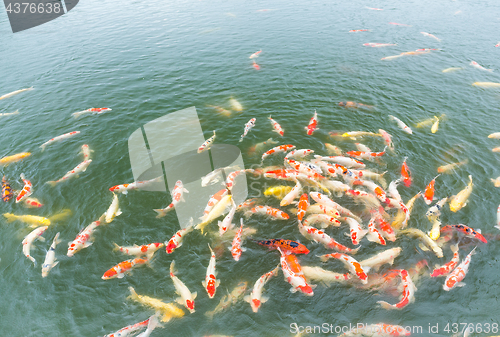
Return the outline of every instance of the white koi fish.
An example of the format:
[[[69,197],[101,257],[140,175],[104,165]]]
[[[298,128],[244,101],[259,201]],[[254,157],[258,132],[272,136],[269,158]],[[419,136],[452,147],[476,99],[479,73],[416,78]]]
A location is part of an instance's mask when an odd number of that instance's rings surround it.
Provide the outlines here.
[[[497,225],[495,227],[500,230],[500,204],[497,209]]]
[[[379,134],[382,138],[387,146],[393,151],[394,151],[394,145],[392,141],[392,137],[389,133],[382,129],[379,129]]]
[[[58,232],[55,236],[51,245],[46,255],[44,262],[42,266],[42,277],[46,277],[49,273],[52,268],[56,266],[59,262],[60,261],[56,261],[55,255],[55,251],[56,247],[61,241],[59,238],[60,233]]]
[[[434,219],[438,218],[441,214],[441,210],[442,208],[446,203],[448,199],[448,197],[444,197],[446,198],[443,198],[431,207],[430,207],[426,213],[426,217],[431,221]]]
[[[194,301],[197,295],[197,292],[191,293],[187,287],[175,274],[176,273],[175,266],[175,261],[172,261],[170,267],[170,276],[174,284],[177,294],[181,296],[175,300],[177,303],[187,308],[191,313],[195,312],[194,305],[195,305]]]
[[[237,209],[237,205],[234,202],[234,200],[232,200],[232,205],[233,205],[230,211],[223,220],[218,222],[219,230],[219,235],[222,236],[228,230],[233,228],[234,226],[232,223],[235,213]]]
[[[386,242],[384,238],[376,227],[375,220],[376,220],[376,216],[372,216],[372,217],[369,222],[368,227],[369,232],[367,236],[367,239],[371,242],[376,242],[382,245],[386,245]]]
[[[344,283],[352,278],[351,274],[349,273],[342,274],[330,271],[317,266],[316,267],[302,266],[302,269],[305,277],[308,282],[313,281],[323,282],[324,284],[328,286],[333,283]]]
[[[104,213],[99,220],[95,221],[90,224],[85,228],[79,232],[79,233],[76,237],[72,242],[68,243],[68,247],[67,256],[71,257],[78,252],[83,249],[89,247],[94,242],[93,233],[96,228],[103,223],[106,213]]]
[[[261,295],[264,289],[265,284],[269,281],[272,276],[277,276],[278,272],[279,265],[271,271],[261,276],[256,282],[254,286],[250,295],[245,296],[243,300],[249,303],[254,313],[258,312],[259,307],[260,309],[261,304],[267,302],[269,298]]]
[[[359,244],[361,240],[368,232],[368,231],[363,229],[360,224],[359,222],[352,218],[348,217],[346,217],[341,218],[341,219],[349,224],[350,230],[350,237],[353,244],[354,245],[359,245]]]
[[[471,65],[476,68],[478,69],[487,71],[491,72],[494,70],[492,69],[487,69],[478,64],[476,61],[471,61],[470,65]]]
[[[127,326],[113,333],[107,335],[104,337],[123,337],[130,336],[137,331],[145,327],[147,327],[150,320],[154,315],[148,319],[141,322],[136,323],[132,325]]]
[[[209,298],[213,298],[215,296],[216,290],[220,283],[220,282],[221,281],[216,279],[216,275],[217,275],[215,267],[216,263],[216,257],[210,246],[210,244],[208,244],[211,254],[211,256],[209,264],[207,268],[205,280],[201,282],[204,288],[205,288],[209,296]]]
[[[274,119],[272,119],[270,115],[268,118],[270,121],[274,129],[273,131],[276,132],[282,136],[284,135],[284,131],[280,125],[281,124],[277,123]]]
[[[467,256],[447,277],[443,286],[443,288],[446,292],[450,290],[457,286],[461,287],[465,286],[465,283],[461,282],[465,277],[468,271],[469,265],[471,261],[471,257],[475,252],[475,247]]]
[[[315,155],[314,157],[321,160],[326,161],[337,163],[348,168],[365,168],[365,164],[359,161],[352,158],[340,156],[325,156]]]
[[[432,34],[424,32],[421,32],[421,34],[423,34],[425,36],[433,38],[437,40],[437,41],[441,41],[442,40],[438,38]]]
[[[231,105],[232,109],[238,112],[242,111],[243,109],[242,105],[235,99],[232,96],[229,101],[230,105]]]
[[[361,281],[364,285],[368,283],[368,278],[367,273],[370,269],[370,267],[364,267],[356,260],[352,257],[345,254],[337,253],[333,253],[329,254],[326,254],[318,257],[325,263],[329,258],[334,258],[342,261],[352,274],[356,275]]]
[[[88,113],[99,114],[103,113],[107,111],[111,111],[113,109],[107,108],[91,108],[85,110],[73,113],[72,112],[72,117],[77,118],[82,115]]]
[[[179,202],[184,201],[185,201],[183,197],[183,193],[188,193],[190,192],[186,189],[184,187],[181,180],[178,180],[176,183],[172,192],[172,202],[166,207],[162,209],[154,209],[154,211],[158,213],[157,214],[156,218],[160,218],[163,217],[176,206]]]
[[[340,221],[334,217],[330,216],[326,214],[311,214],[305,219],[304,220],[304,225],[309,226],[314,225],[312,224],[320,223],[320,227],[325,228],[329,226],[330,225],[337,227],[341,225]]]
[[[310,154],[314,153],[314,150],[308,149],[299,149],[297,150],[293,150],[286,155],[285,158],[290,159],[288,158],[298,159],[302,159],[306,157]]]
[[[390,119],[394,120],[402,130],[409,134],[411,134],[413,133],[411,129],[406,124],[396,117],[391,115],[388,115]]]
[[[242,142],[244,137],[246,136],[251,129],[255,126],[256,118],[251,118],[245,125],[244,132],[241,136],[241,140],[240,138],[239,142]]]
[[[80,131],[73,131],[56,137],[51,139],[40,146],[43,152],[45,148],[45,147],[51,144],[62,140],[67,139],[71,137],[80,133]]]
[[[0,113],[0,117],[5,117],[19,114],[19,110],[14,111],[16,112],[6,113]]]
[[[43,233],[45,232],[48,227],[49,226],[40,226],[42,227],[38,227],[31,232],[24,238],[22,242],[24,255],[29,259],[36,265],[36,261],[30,254],[31,249],[32,245],[35,240],[45,241],[45,238],[42,237]]]
[[[402,198],[397,189],[397,186],[400,184],[401,180],[402,179],[398,179],[393,181],[389,184],[389,185],[387,189],[387,193],[393,198],[399,201],[400,202],[402,202]]]
[[[248,58],[252,59],[257,58],[262,51],[263,50],[260,50],[256,52],[249,56],[251,57]]]
[[[328,154],[338,156],[342,156],[342,150],[338,147],[329,143],[325,143],[325,146],[327,150]]]
[[[94,152],[94,151],[90,149],[89,145],[85,144],[83,145],[82,146],[82,151],[79,153],[82,153],[84,158],[84,161],[92,159],[91,158],[91,153]]]
[[[298,180],[296,180],[296,184],[289,193],[285,195],[285,197],[281,200],[280,205],[281,207],[289,205],[297,198],[298,198],[302,188],[302,186]]]
[[[363,45],[363,46],[374,47],[384,47],[391,46],[395,46],[398,44],[382,43],[366,43],[364,44]]]
[[[85,172],[92,160],[85,160],[74,168],[66,173],[63,177],[58,180],[54,181],[49,181],[46,183],[53,187],[57,184],[65,180],[71,179],[71,178],[80,176],[79,175],[79,173]]]
[[[361,266],[373,268],[376,272],[382,265],[387,264],[393,265],[395,258],[401,253],[402,249],[401,247],[395,247],[381,252],[370,258],[360,261]]]
[[[452,72],[464,69],[461,67],[451,67],[447,68],[441,71],[444,73]]]
[[[209,150],[214,141],[216,137],[215,129],[214,131],[213,129],[213,136],[208,139],[198,148],[197,152],[200,153],[204,152],[205,151]]]
[[[113,200],[111,204],[105,214],[105,219],[106,223],[109,223],[113,221],[115,217],[121,215],[119,214],[123,214],[119,208],[119,201],[117,196],[114,192],[113,194]]]
[[[0,96],[0,100],[8,98],[23,92],[25,91],[29,91],[34,89],[35,88],[32,87],[28,88],[17,90],[7,94]]]
[[[317,203],[308,207],[307,208],[307,213],[320,214],[325,214],[336,218],[340,217],[340,213],[339,212],[336,208],[322,204]]]

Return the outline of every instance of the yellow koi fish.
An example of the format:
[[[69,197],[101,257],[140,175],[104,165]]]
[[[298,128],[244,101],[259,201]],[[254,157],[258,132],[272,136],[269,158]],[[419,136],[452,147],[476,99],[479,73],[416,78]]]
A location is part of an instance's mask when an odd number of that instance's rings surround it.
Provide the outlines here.
[[[30,228],[35,228],[41,226],[48,226],[52,223],[51,222],[50,220],[44,217],[31,215],[17,215],[9,213],[3,213],[4,217],[6,218],[9,223],[17,220],[25,223],[30,224]]]
[[[264,192],[265,197],[266,196],[273,196],[276,198],[281,200],[286,195],[292,190],[292,187],[288,186],[280,185],[279,186],[275,186],[267,188]]]
[[[438,173],[450,173],[455,169],[468,163],[468,159],[465,159],[467,160],[461,162],[444,165],[441,166],[437,168]]]
[[[166,303],[158,299],[143,295],[138,295],[133,287],[129,287],[131,294],[128,298],[141,304],[145,306],[148,306],[163,314],[161,321],[163,322],[167,322],[174,318],[178,318],[184,316],[184,311],[175,304],[173,303]]]
[[[203,221],[194,227],[200,230],[203,234],[205,226],[207,225],[214,220],[224,214],[227,208],[231,205],[232,201],[232,197],[228,194],[221,199],[208,214],[200,218]]]
[[[484,88],[496,88],[500,87],[500,83],[492,82],[475,82],[471,85]]]
[[[472,191],[473,185],[472,177],[470,174],[469,177],[470,183],[461,191],[456,195],[451,197],[450,205],[450,209],[452,212],[456,212],[467,205],[467,201]]]
[[[24,153],[19,153],[11,156],[7,156],[0,159],[0,166],[6,166],[12,163],[17,162],[31,155],[31,153],[27,152],[22,152]]]
[[[243,109],[242,105],[235,99],[232,96],[229,101],[230,105],[231,105],[232,109],[238,112],[241,112]]]
[[[435,118],[433,117],[434,118],[427,119],[416,124],[415,126],[418,128],[420,128],[428,126],[434,123],[435,122]],[[440,119],[444,119],[442,118],[446,116],[447,115],[443,114],[438,118]]]
[[[434,119],[435,121],[431,128],[431,131],[433,134],[437,132],[438,131],[439,123],[440,119],[436,116],[434,116]]]

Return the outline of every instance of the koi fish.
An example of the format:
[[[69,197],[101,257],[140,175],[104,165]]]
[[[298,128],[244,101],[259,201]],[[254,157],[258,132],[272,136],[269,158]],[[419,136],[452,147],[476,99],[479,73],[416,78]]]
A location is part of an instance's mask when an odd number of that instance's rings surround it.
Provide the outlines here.
[[[286,155],[285,158],[302,159],[306,157],[310,154],[314,153],[314,150],[308,149],[300,149],[296,150],[293,150]]]
[[[431,128],[431,131],[433,134],[437,132],[438,131],[439,123],[440,120],[439,119],[437,116],[434,116],[435,121]]]
[[[277,276],[278,272],[278,266],[271,271],[261,276],[256,282],[252,290],[251,294],[244,297],[243,300],[249,303],[254,313],[258,312],[259,307],[260,308],[261,304],[267,302],[269,298],[261,295],[264,289],[265,284],[269,281],[272,276]]]
[[[292,203],[299,195],[302,188],[302,186],[298,180],[297,179],[296,184],[290,191],[290,192],[285,195],[281,201],[280,204],[281,207],[286,206]]]
[[[355,102],[349,101],[343,101],[338,103],[339,106],[347,108],[356,108],[354,109],[361,108],[372,109],[373,107],[373,106]]]
[[[432,227],[430,232],[428,232],[429,237],[434,240],[437,240],[440,236],[441,223],[439,219],[440,218],[433,218],[429,220],[432,222]]]
[[[383,139],[386,145],[393,151],[394,151],[394,145],[392,141],[392,137],[389,133],[382,129],[380,129],[378,130],[380,135]]]
[[[252,59],[257,58],[262,51],[263,50],[260,50],[256,52],[252,54],[251,54],[249,58]]]
[[[80,131],[74,131],[56,137],[51,139],[48,141],[42,144],[40,147],[42,149],[42,153],[45,149],[45,147],[51,144],[62,140],[67,139],[80,133]]]
[[[19,114],[19,110],[16,110],[16,111],[9,113],[0,113],[0,117],[5,117]]]
[[[325,143],[325,146],[327,150],[328,154],[338,156],[342,156],[342,150],[338,147],[329,143]]]
[[[42,265],[42,277],[47,277],[52,268],[56,266],[59,262],[60,261],[56,261],[55,255],[55,251],[56,247],[61,241],[59,238],[60,233],[58,232],[55,236],[51,245],[47,253],[43,264]]]
[[[207,105],[207,107],[210,107],[214,109],[221,114],[227,117],[231,116],[232,113],[230,111],[219,106]]]
[[[84,114],[88,113],[99,114],[103,113],[107,111],[111,111],[113,109],[107,108],[92,108],[81,111],[72,113],[72,115],[75,119]]]
[[[29,88],[28,88],[17,90],[7,94],[0,96],[0,100],[8,98],[23,92],[32,90],[35,88],[31,87]]]
[[[240,229],[237,232],[232,242],[232,246],[230,250],[234,260],[238,262],[241,256],[242,252],[243,251],[247,249],[241,247],[242,236],[243,226],[243,219],[240,219],[241,223]]]
[[[108,189],[112,192],[126,194],[128,194],[128,191],[134,190],[146,187],[152,184],[156,183],[163,182],[163,178],[164,177],[160,176],[158,177],[150,180],[142,181],[136,181],[132,183],[116,185]]]
[[[395,258],[401,253],[402,249],[401,247],[395,247],[381,252],[372,257],[359,262],[362,267],[367,267],[372,268],[377,271],[382,265],[387,264],[393,265]]]
[[[212,319],[215,314],[227,309],[232,305],[236,304],[240,299],[240,298],[244,297],[244,294],[247,288],[248,283],[246,281],[238,282],[238,285],[229,293],[222,298],[219,303],[213,311],[205,312],[205,314],[208,318]]]
[[[175,266],[175,261],[172,261],[170,265],[170,276],[174,284],[177,294],[181,296],[175,300],[176,302],[181,305],[185,306],[187,310],[191,313],[195,312],[194,306],[195,306],[194,300],[197,296],[197,292],[191,293],[187,287],[175,274],[176,273]]]
[[[373,182],[371,181],[363,180],[359,179],[355,181],[354,180],[353,185],[361,185],[367,187],[370,191],[374,193],[379,200],[383,203],[387,203],[388,199],[385,191],[379,186]]]
[[[141,256],[145,255],[150,259],[156,251],[164,246],[164,243],[153,243],[145,245],[140,246],[136,245],[130,246],[120,246],[115,243],[113,243],[115,252],[116,251],[120,251],[120,252],[128,255]]]
[[[190,232],[194,229],[193,226],[188,226],[188,227],[181,229],[174,234],[169,241],[165,241],[166,253],[170,254],[176,249],[182,246],[182,241],[185,235]]]
[[[293,293],[300,291],[304,294],[308,296],[312,296],[314,295],[312,287],[308,285],[303,274],[301,270],[295,270],[291,269],[298,266],[299,268],[301,267],[297,264],[292,267],[287,261],[287,257],[292,255],[286,255],[278,248],[281,254],[280,260],[281,268],[283,272],[285,279],[292,287],[290,290]]]
[[[31,155],[31,153],[29,152],[22,152],[24,153],[20,153],[13,155],[4,157],[0,159],[0,166],[7,166],[12,163],[17,162]]]
[[[500,42],[499,42],[494,46],[496,47],[500,47]]]
[[[376,8],[366,7],[367,9],[374,10],[382,11],[384,9]]]
[[[376,227],[376,225],[375,221],[376,217],[374,216],[373,215],[369,222],[368,227],[368,231],[367,239],[371,242],[376,242],[382,245],[386,245],[386,242],[384,238],[381,234]]]
[[[263,142],[258,143],[253,146],[249,148],[249,154],[259,153],[263,152],[265,146],[270,145],[274,145],[279,143],[271,138],[269,138],[269,139]]]
[[[467,164],[468,163],[468,159],[465,160],[461,162],[448,164],[447,165],[443,165],[437,168],[437,172],[440,173],[451,173],[451,171],[459,167]]]
[[[366,29],[360,29],[358,30],[351,30],[348,32],[367,32],[371,30]]]
[[[420,230],[415,228],[411,228],[400,231],[399,234],[406,234],[411,236],[416,237],[421,240],[424,245],[431,249],[438,258],[442,258],[443,257],[443,253],[442,248],[438,246],[436,242],[430,238],[430,237]]]
[[[298,221],[302,221],[303,218],[310,204],[309,203],[308,193],[303,193],[299,200],[298,206],[298,210],[297,215]]]
[[[341,206],[332,200],[327,197],[327,196],[317,192],[310,192],[309,194],[313,200],[320,204],[330,207],[334,208],[342,215],[354,218],[355,219],[359,222],[363,221],[359,218],[359,217],[355,215],[349,210]]]
[[[317,171],[322,172],[321,169],[313,165],[307,163],[295,161],[295,160],[286,157],[285,161],[286,163],[300,173],[304,174],[311,177],[315,179],[325,179]]]
[[[361,281],[364,285],[368,283],[368,277],[366,273],[370,270],[370,267],[363,268],[359,262],[350,256],[344,254],[338,253],[332,253],[330,254],[326,254],[319,257],[321,261],[326,262],[330,258],[334,258],[342,261],[352,274],[356,275]]]
[[[450,204],[450,209],[452,212],[456,212],[467,205],[467,201],[472,191],[473,186],[472,177],[470,174],[469,177],[468,175],[470,181],[468,185],[461,191],[455,195],[451,197]]]
[[[141,322],[136,323],[132,325],[127,326],[113,333],[107,335],[104,337],[120,337],[131,336],[137,331],[148,326],[151,317],[156,316],[154,315],[149,318],[148,319]]]
[[[163,322],[167,322],[174,318],[178,318],[184,316],[184,311],[173,303],[166,303],[158,299],[143,295],[138,295],[133,287],[129,287],[131,294],[128,298],[137,302],[145,306],[148,306],[156,310],[162,312],[163,316],[161,320]]]
[[[282,153],[295,149],[295,146],[291,144],[287,144],[285,145],[281,145],[273,148],[269,150],[262,155],[262,161],[269,156],[269,155],[278,153]]]
[[[209,296],[209,298],[213,298],[215,295],[216,289],[219,285],[221,281],[216,279],[216,271],[215,267],[216,261],[215,253],[211,250],[210,244],[208,244],[211,254],[209,265],[208,264],[205,280],[201,282],[204,288],[205,288]]]
[[[270,121],[274,129],[273,131],[276,132],[282,136],[284,135],[284,131],[280,125],[273,119],[272,119],[270,115],[268,118]]]
[[[435,187],[435,181],[437,177],[439,177],[440,174],[439,174],[433,179],[432,179],[430,183],[426,186],[425,191],[423,196],[424,200],[427,205],[430,205],[434,199]]]
[[[443,288],[446,292],[450,290],[457,286],[461,287],[465,286],[465,283],[461,282],[465,277],[468,271],[469,265],[471,261],[471,257],[475,254],[476,246],[467,256],[447,277],[443,286]]]
[[[107,280],[115,278],[123,278],[126,274],[131,272],[135,268],[151,261],[147,258],[142,258],[138,257],[130,260],[123,261],[111,268],[104,273],[102,277],[103,280]]]
[[[231,106],[232,109],[238,112],[242,111],[243,109],[242,105],[235,99],[232,96],[229,100],[229,102]]]
[[[378,48],[380,47],[395,46],[398,44],[382,43],[366,43],[364,44],[363,45],[363,46],[374,47]]]
[[[232,229],[234,225],[232,223],[233,218],[237,208],[237,207],[233,200],[232,203],[233,205],[230,211],[223,220],[222,222],[220,221],[218,222],[219,230],[219,235],[222,236],[228,229]]]
[[[31,249],[32,245],[35,240],[45,241],[45,237],[41,237],[48,227],[49,226],[42,226],[35,229],[26,236],[25,237],[22,242],[24,255],[29,259],[36,265],[36,261],[30,254]]]
[[[391,115],[388,115],[390,119],[395,121],[402,130],[409,134],[411,134],[413,133],[411,129],[406,124],[396,117]]]
[[[334,217],[330,216],[326,214],[310,214],[304,221],[304,225],[309,226],[314,224],[319,223],[321,228],[325,228],[329,226],[330,225],[338,227],[342,224],[341,223],[340,221]]]
[[[202,216],[206,217],[218,202],[224,197],[228,194],[228,190],[224,188],[219,191],[212,196],[210,197],[209,201],[206,206],[203,213],[204,215]]]
[[[464,69],[461,67],[449,67],[451,68],[447,68],[441,71],[444,73],[452,72]]]
[[[200,229],[203,234],[205,226],[209,224],[212,221],[224,214],[229,205],[232,203],[232,196],[228,194],[223,197],[222,198],[212,209],[209,213],[201,217],[202,222],[195,226],[196,229]]]
[[[470,227],[462,224],[457,224],[459,225],[448,225],[442,228],[441,227],[441,232],[456,231],[461,233],[468,237],[475,238],[479,240],[484,243],[487,243],[487,241],[478,229],[477,231]]]
[[[189,193],[189,191],[185,188],[184,187],[181,180],[178,180],[176,183],[172,192],[172,203],[170,204],[166,207],[162,209],[154,209],[154,211],[158,213],[157,214],[156,218],[160,218],[163,217],[176,206],[179,202],[184,201],[185,201],[183,197],[183,193]]]
[[[340,156],[325,156],[315,155],[314,157],[321,160],[326,161],[337,163],[348,168],[364,168],[366,165],[360,161],[356,160],[352,158]]]
[[[471,61],[470,65],[471,65],[476,68],[478,69],[487,71],[491,72],[494,70],[492,69],[487,69],[478,64],[476,61]]]
[[[431,207],[429,209],[426,213],[426,215],[430,222],[433,219],[438,218],[441,214],[441,210],[447,201],[448,200],[447,196],[439,201]]]
[[[46,183],[53,187],[57,184],[65,180],[68,180],[74,177],[78,177],[80,172],[85,172],[92,160],[85,160],[74,168],[66,173],[63,177],[56,181],[49,181]]]
[[[148,319],[147,329],[136,337],[149,337],[155,328],[159,326],[162,327],[159,323],[158,319],[159,313],[160,312],[156,313]]]
[[[381,135],[376,133],[363,131],[349,131],[351,132],[345,132],[340,136],[345,138],[348,137],[354,137],[373,136],[381,136]],[[331,134],[330,134],[331,136],[333,135]]]
[[[5,174],[2,179],[2,199],[4,202],[8,202],[13,196],[12,188],[6,179]]]
[[[241,136],[241,140],[240,138],[239,142],[242,142],[244,137],[246,136],[251,129],[255,126],[256,118],[251,118],[245,125],[244,132]]]
[[[401,194],[400,196],[398,189],[397,191],[397,186],[400,184],[401,180],[402,179],[398,179],[393,181],[392,181],[387,189],[387,193],[393,198],[399,201],[399,202],[403,202],[402,201]]]
[[[372,160],[379,157],[383,156],[386,153],[384,148],[384,150],[381,152],[374,152],[354,151],[349,151],[345,153],[350,156],[355,158],[362,159]]]
[[[304,276],[308,282],[312,281],[316,281],[321,282],[328,286],[333,283],[344,283],[351,279],[351,274],[349,273],[342,274],[330,271],[317,266],[315,267],[306,266],[302,266],[302,270],[304,274]]]
[[[298,242],[291,240],[280,239],[258,240],[250,239],[260,245],[268,247],[270,250],[280,248],[285,254],[289,253],[296,254],[308,254],[309,252],[306,246]]]
[[[24,183],[24,187],[23,188],[16,198],[16,203],[18,203],[23,200],[30,196],[32,193],[32,183],[28,180],[26,178],[24,174],[22,173],[21,172],[20,176]]]
[[[122,213],[119,207],[119,201],[117,196],[114,192],[113,195],[113,200],[111,204],[105,214],[105,219],[106,223],[109,223],[113,221],[115,217],[120,215]]]
[[[492,82],[475,82],[471,85],[486,88],[495,88],[500,87],[500,83]]]
[[[259,65],[254,61],[253,60],[252,67],[253,65],[254,69],[259,70],[261,69]]]
[[[307,207],[307,212],[315,214],[316,213],[328,215],[332,217],[338,218],[340,217],[340,213],[339,212],[336,208],[329,206],[327,206],[323,204],[318,203]]]
[[[277,198],[277,199],[281,199],[286,195],[292,190],[292,187],[288,186],[281,185],[279,186],[275,186],[267,188],[264,192],[264,195],[270,197],[268,196],[273,196]]]
[[[79,233],[76,237],[72,242],[68,243],[68,247],[67,256],[71,257],[78,252],[83,249],[88,247],[92,244],[94,240],[93,233],[96,228],[103,223],[105,217],[104,213],[99,220],[93,222],[83,229]]]
[[[353,245],[359,245],[359,244],[361,240],[368,232],[367,230],[363,230],[359,222],[352,218],[348,217],[343,217],[342,220],[348,223],[350,228],[350,237]]]
[[[43,205],[37,198],[33,198],[29,197],[25,199],[24,200],[24,205],[29,208],[39,208],[43,206]]]
[[[288,214],[276,208],[275,208],[268,206],[264,206],[260,205],[255,207],[248,211],[247,211],[246,215],[247,217],[251,215],[252,214],[260,214],[267,215],[275,219],[282,220],[286,220],[290,218]]]
[[[216,137],[216,134],[214,129],[213,131],[213,136],[208,139],[198,148],[197,153],[201,153],[205,151],[209,150],[214,141]]]
[[[329,249],[334,249],[340,252],[354,254],[358,251],[359,247],[355,249],[350,248],[342,245],[322,231],[310,226],[303,225],[300,221],[298,225],[300,233],[306,238],[316,242],[320,243],[324,246]]]
[[[417,289],[414,284],[407,270],[401,269],[398,270],[400,277],[401,275],[403,289],[402,296],[400,302],[396,303],[397,304],[392,305],[384,301],[377,301],[378,305],[379,303],[382,308],[389,310],[394,309],[398,309],[398,310],[402,309],[414,301],[414,294]]]
[[[453,252],[453,256],[451,260],[449,262],[442,266],[436,266],[436,267],[433,271],[430,276],[433,277],[445,276],[449,274],[458,265],[459,261],[459,256],[458,243],[450,247],[452,252]]]
[[[317,127],[318,121],[318,119],[317,114],[315,109],[315,112],[309,123],[307,127],[304,128],[307,130],[307,135],[312,135],[314,131],[318,129]]]
[[[421,32],[421,34],[423,34],[425,36],[433,38],[437,40],[437,41],[441,41],[442,40],[438,38],[432,34],[424,32]]]
[[[389,24],[402,26],[411,27],[411,25],[404,24],[400,23],[393,22],[389,22]]]

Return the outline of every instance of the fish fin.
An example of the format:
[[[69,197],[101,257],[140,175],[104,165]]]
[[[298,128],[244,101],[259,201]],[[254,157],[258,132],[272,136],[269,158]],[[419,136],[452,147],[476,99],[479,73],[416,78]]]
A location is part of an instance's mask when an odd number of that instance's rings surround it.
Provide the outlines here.
[[[475,229],[477,233],[481,234],[481,229]],[[464,204],[464,206],[465,206],[465,205]]]
[[[175,302],[181,305],[184,305],[184,302],[182,298],[180,297],[179,297],[175,299]]]
[[[375,233],[371,232],[369,232],[366,237],[369,240],[367,241],[373,242],[377,242],[379,241],[378,238]]]
[[[195,292],[191,294],[192,296],[193,301],[195,298],[196,300],[197,294],[197,292]]]
[[[88,240],[88,242],[87,240],[83,246],[83,248],[86,248],[92,245],[94,243],[90,240]]]
[[[387,302],[383,301],[377,301],[378,305],[379,303],[381,307],[387,310],[395,309],[394,306]]]
[[[368,267],[370,266],[366,267],[363,267],[363,269],[365,273],[369,273],[369,271],[370,271],[372,267]]]
[[[463,282],[459,282],[455,285],[458,287],[464,287],[466,284]]]
[[[424,251],[429,251],[429,248],[427,247],[422,243],[420,243],[419,246],[420,249]]]
[[[127,195],[128,193],[128,191],[126,190],[122,192],[122,194]]]
[[[117,278],[122,279],[120,278],[124,278],[125,274],[123,273],[121,273],[117,275]]]
[[[57,182],[58,181],[47,181],[46,184],[50,185],[52,187],[56,186]]]
[[[215,285],[216,289],[220,284],[220,280],[216,280]]]
[[[183,188],[183,190],[185,193],[189,193],[189,191],[185,188]]]
[[[55,267],[59,262],[60,261],[57,261],[53,263],[51,267],[51,269]]]
[[[206,288],[206,282],[204,280],[201,282],[203,287]]]
[[[122,214],[121,208],[120,210],[119,208],[115,214],[115,216],[118,216]]]
[[[37,239],[43,242],[47,241],[46,240],[44,237],[40,236],[36,237],[39,238]]]
[[[156,217],[156,218],[160,218],[166,215],[166,212],[162,209],[153,209],[154,211],[158,213]]]
[[[500,225],[495,225],[497,226],[493,226],[496,228],[500,230]]]
[[[114,251],[119,251],[120,250],[120,246],[113,242],[114,247],[113,250]]]
[[[291,289],[290,287],[290,292],[292,293],[296,293],[297,291],[297,289],[296,289],[292,287]]]
[[[250,295],[245,295],[243,298],[244,301],[250,303],[251,302],[251,298]]]
[[[240,247],[241,251],[244,252],[247,250],[245,247]]]
[[[262,302],[260,303],[264,303],[268,301],[269,299],[270,298],[266,296],[262,296],[260,301]]]

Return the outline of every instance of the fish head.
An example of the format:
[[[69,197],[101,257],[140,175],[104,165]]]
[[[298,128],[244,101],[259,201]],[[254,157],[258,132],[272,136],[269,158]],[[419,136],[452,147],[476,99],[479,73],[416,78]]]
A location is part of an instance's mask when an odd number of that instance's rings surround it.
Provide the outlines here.
[[[194,305],[195,305],[194,301],[188,300],[186,300],[186,306],[190,312],[191,313],[195,312]]]
[[[71,257],[81,249],[81,245],[79,244],[74,243],[70,243],[68,248],[67,255],[69,257]]]
[[[259,307],[260,309],[261,301],[258,299],[252,299],[252,301],[250,303],[252,310],[254,313],[258,312]]]
[[[209,298],[213,298],[215,295],[216,290],[215,283],[215,277],[211,279],[207,282],[207,284],[206,289],[209,296]]]
[[[113,268],[112,268],[107,271],[106,271],[102,277],[103,280],[106,280],[114,278],[118,276],[118,275],[117,271]]]
[[[301,292],[308,296],[313,296],[314,294],[313,290],[310,285],[305,284],[307,285],[301,286],[299,284],[298,288]]]

